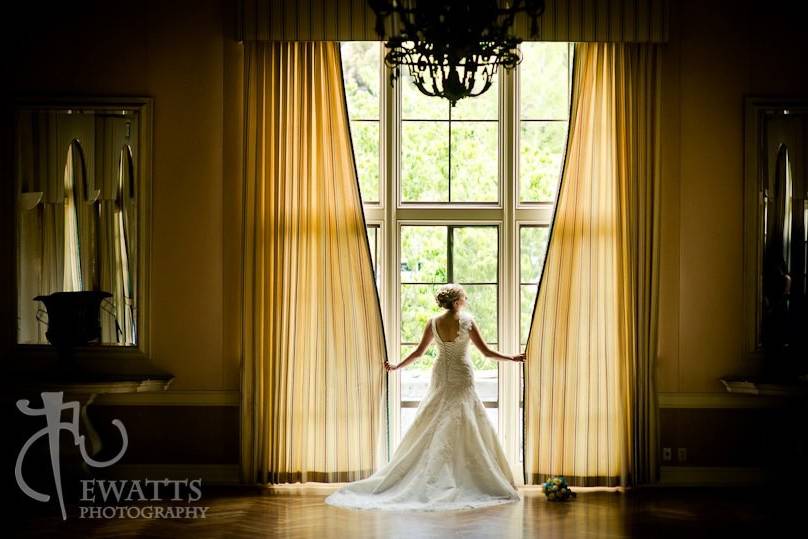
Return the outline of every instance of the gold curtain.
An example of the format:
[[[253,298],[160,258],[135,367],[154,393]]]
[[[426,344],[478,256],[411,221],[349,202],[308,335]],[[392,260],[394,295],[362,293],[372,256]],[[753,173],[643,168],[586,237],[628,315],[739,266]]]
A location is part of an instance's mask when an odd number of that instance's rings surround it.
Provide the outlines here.
[[[386,372],[383,367],[386,354],[380,307],[374,279],[351,143],[338,44],[334,42],[245,42],[245,205],[243,274],[244,300],[242,395],[242,467],[246,481],[264,483],[353,481],[369,475],[387,459]]]
[[[135,298],[136,266],[134,258],[136,251],[134,217],[138,201],[135,196],[136,186],[135,160],[133,154],[132,142],[137,125],[136,121],[130,117],[109,116],[96,118],[95,126],[98,149],[95,162],[97,185],[100,192],[97,207],[99,225],[97,237],[98,277],[99,288],[112,294],[110,301],[105,303],[101,315],[101,333],[103,342],[131,345],[136,342]]]
[[[660,66],[655,45],[589,43],[576,45],[569,136],[554,220],[527,346],[527,359],[524,369],[524,463],[526,484],[539,484],[552,475],[563,475],[576,486],[631,486],[656,481],[657,428],[654,374],[656,352],[659,254],[660,102]]]

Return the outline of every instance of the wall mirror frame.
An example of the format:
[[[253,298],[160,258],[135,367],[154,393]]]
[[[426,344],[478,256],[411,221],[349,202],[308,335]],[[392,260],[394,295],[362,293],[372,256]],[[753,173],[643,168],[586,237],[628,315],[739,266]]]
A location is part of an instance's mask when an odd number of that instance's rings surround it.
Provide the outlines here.
[[[764,373],[788,377],[806,368],[806,353],[808,297],[808,190],[808,98],[792,98],[749,96],[744,99],[744,260],[743,280],[744,312],[744,353],[747,358],[760,361]]]
[[[73,355],[77,358],[148,358],[150,354],[150,273],[153,99],[146,97],[18,97],[4,107],[2,146],[3,202],[2,209],[4,253],[10,253],[0,269],[0,282],[6,298],[0,316],[2,327],[2,356],[11,359],[51,359],[57,356],[56,349],[43,338],[40,320],[33,322],[22,297],[38,287],[50,292],[68,290],[69,272],[78,273],[76,290],[103,290],[115,287],[125,300],[102,309],[102,338],[97,342],[75,348]],[[53,219],[58,224],[42,226],[39,218],[34,233],[39,251],[32,257],[22,245],[27,234],[21,214],[42,203],[43,190],[58,192],[54,199],[63,206]],[[38,276],[33,286],[22,281],[28,278],[21,260],[34,259],[31,273],[61,264],[56,276],[46,275],[55,285],[37,284],[47,280]],[[82,218],[95,223],[85,227],[92,232],[92,239],[81,238]],[[46,263],[45,248],[57,243],[57,254],[49,255],[57,264]],[[107,274],[122,266],[125,277],[110,278]],[[67,271],[71,260],[79,260],[81,269]],[[82,256],[64,253],[81,245]],[[81,180],[73,173],[74,167],[82,167]],[[39,239],[38,235],[60,238],[57,240]],[[40,312],[34,316],[47,319],[47,313]],[[122,202],[124,191],[132,202]],[[86,266],[91,268],[93,277],[88,279]],[[96,262],[107,257],[115,262]],[[71,188],[73,180],[77,184],[75,193]],[[105,311],[112,322],[104,321]],[[31,167],[38,172],[25,174]]]

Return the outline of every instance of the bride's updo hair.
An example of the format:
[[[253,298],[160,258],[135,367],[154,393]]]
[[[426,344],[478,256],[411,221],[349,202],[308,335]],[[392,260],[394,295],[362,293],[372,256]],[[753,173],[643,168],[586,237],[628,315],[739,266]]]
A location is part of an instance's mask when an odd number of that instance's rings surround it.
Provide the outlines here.
[[[441,307],[447,309],[452,309],[454,301],[460,299],[466,295],[465,291],[461,285],[454,283],[449,283],[441,286],[438,290],[435,297],[437,304]]]

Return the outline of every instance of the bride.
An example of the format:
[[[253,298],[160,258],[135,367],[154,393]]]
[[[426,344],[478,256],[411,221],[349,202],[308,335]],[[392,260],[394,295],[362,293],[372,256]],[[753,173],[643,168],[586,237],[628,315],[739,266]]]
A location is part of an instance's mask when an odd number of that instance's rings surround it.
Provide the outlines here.
[[[367,478],[349,484],[324,499],[330,505],[364,509],[433,511],[474,508],[518,501],[520,497],[516,489],[510,468],[493,427],[489,421],[474,386],[473,368],[469,358],[469,340],[486,356],[500,360],[524,361],[524,354],[506,355],[488,348],[471,316],[462,311],[467,301],[466,293],[460,285],[451,283],[441,287],[436,296],[437,303],[447,311],[427,323],[419,346],[398,365],[384,364],[388,371],[405,367],[422,355],[434,338],[439,350],[427,392],[420,404],[414,421],[389,462]]]

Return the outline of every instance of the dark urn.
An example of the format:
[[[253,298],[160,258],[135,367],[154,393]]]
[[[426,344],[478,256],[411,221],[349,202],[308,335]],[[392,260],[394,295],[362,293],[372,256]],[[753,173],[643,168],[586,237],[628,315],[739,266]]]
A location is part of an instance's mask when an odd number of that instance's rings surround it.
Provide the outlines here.
[[[46,306],[48,327],[46,334],[47,340],[63,354],[68,353],[72,348],[90,343],[99,340],[101,336],[100,311],[101,302],[106,298],[111,297],[112,293],[101,291],[78,291],[74,292],[57,292],[46,295],[37,296],[33,299],[41,302]]]

